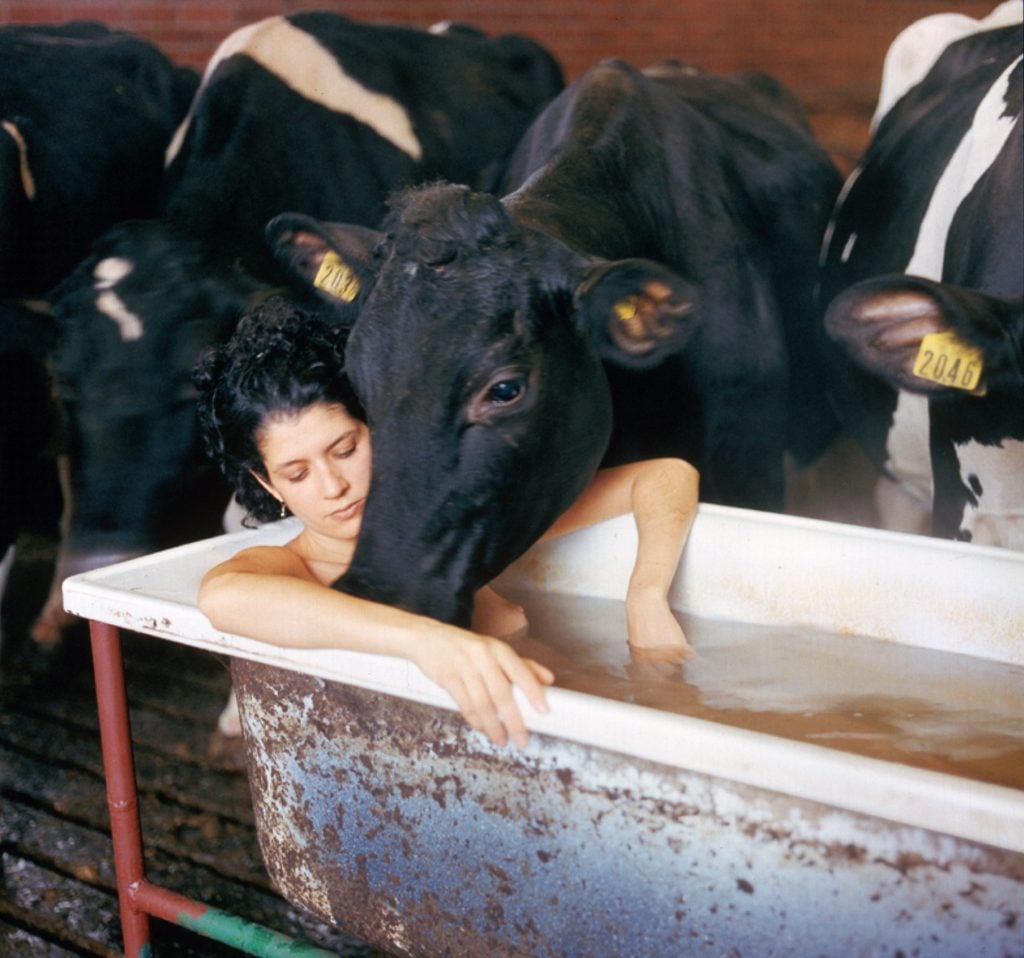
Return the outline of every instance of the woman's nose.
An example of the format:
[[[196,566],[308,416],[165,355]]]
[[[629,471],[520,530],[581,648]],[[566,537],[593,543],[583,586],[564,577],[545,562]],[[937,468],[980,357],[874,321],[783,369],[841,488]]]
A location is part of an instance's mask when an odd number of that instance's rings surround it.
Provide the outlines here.
[[[324,469],[323,486],[324,494],[326,498],[337,498],[343,495],[347,490],[349,486],[349,482],[345,476],[344,471],[338,468],[329,466]]]

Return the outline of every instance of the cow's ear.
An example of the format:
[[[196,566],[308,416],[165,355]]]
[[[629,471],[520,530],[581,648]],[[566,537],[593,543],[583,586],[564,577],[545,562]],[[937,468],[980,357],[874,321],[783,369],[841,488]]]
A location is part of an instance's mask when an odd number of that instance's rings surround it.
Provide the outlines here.
[[[869,279],[853,285],[833,300],[825,315],[825,329],[856,363],[897,388],[926,395],[960,391],[982,395],[988,386],[1010,381],[1020,384],[1024,371],[1021,367],[1022,298],[1008,299],[911,276],[895,275]]]
[[[266,237],[276,258],[288,275],[300,285],[310,287],[324,302],[341,311],[355,310],[368,294],[375,281],[375,274],[372,268],[373,252],[383,239],[383,234],[360,225],[326,223],[302,214],[286,213],[273,218],[266,227]]]
[[[643,259],[629,259],[591,265],[575,293],[576,319],[583,333],[592,339],[601,358],[618,365],[638,369],[654,367],[672,353],[680,351],[695,331],[699,322],[693,287],[665,265]]]

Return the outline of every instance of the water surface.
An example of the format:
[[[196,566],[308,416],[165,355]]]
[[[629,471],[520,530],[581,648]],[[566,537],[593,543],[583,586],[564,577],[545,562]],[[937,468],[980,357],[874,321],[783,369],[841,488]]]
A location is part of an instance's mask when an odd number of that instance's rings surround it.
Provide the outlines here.
[[[628,651],[624,603],[610,600],[526,592],[515,597],[525,605],[531,623],[528,635],[514,643],[523,652],[553,668],[557,686],[812,743],[1024,790],[1024,668],[965,655],[901,645],[895,642],[788,627],[755,625],[678,615],[696,656],[678,664],[639,662]]]

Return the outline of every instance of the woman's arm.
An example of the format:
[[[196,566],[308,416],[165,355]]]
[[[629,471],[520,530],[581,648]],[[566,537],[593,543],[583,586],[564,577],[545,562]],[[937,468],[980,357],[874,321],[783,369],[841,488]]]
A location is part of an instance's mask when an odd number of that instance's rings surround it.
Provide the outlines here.
[[[510,738],[521,747],[527,740],[526,728],[512,694],[511,685],[518,685],[536,710],[547,711],[543,686],[554,681],[551,673],[538,663],[519,657],[506,643],[489,636],[481,636],[422,616],[339,592],[315,580],[299,557],[284,547],[257,547],[243,551],[206,573],[199,589],[199,607],[216,628],[280,646],[310,648],[340,648],[408,658],[452,696],[469,725],[487,734],[499,746]]]
[[[697,508],[699,475],[691,465],[680,459],[655,459],[601,470],[577,501],[561,516],[542,538],[552,538],[627,512],[633,513],[638,533],[637,554],[627,593],[627,620],[630,645],[636,649],[676,651],[679,657],[687,657],[692,654],[681,628],[667,603],[668,590],[675,575]]]

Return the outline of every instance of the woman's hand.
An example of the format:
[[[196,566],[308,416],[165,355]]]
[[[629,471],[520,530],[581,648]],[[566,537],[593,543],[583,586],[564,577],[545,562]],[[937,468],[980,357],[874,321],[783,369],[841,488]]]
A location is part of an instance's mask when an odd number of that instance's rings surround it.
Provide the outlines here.
[[[512,693],[512,686],[517,685],[537,712],[548,711],[544,688],[555,680],[552,671],[532,660],[521,658],[505,641],[437,623],[437,628],[422,637],[412,657],[422,671],[451,695],[466,721],[471,727],[486,734],[497,746],[504,746],[510,739],[520,748],[528,742],[528,732]]]
[[[631,651],[638,658],[650,661],[682,661],[693,656],[693,652],[677,619],[669,606],[665,596],[658,588],[646,588],[630,587],[626,601],[628,640]]]

